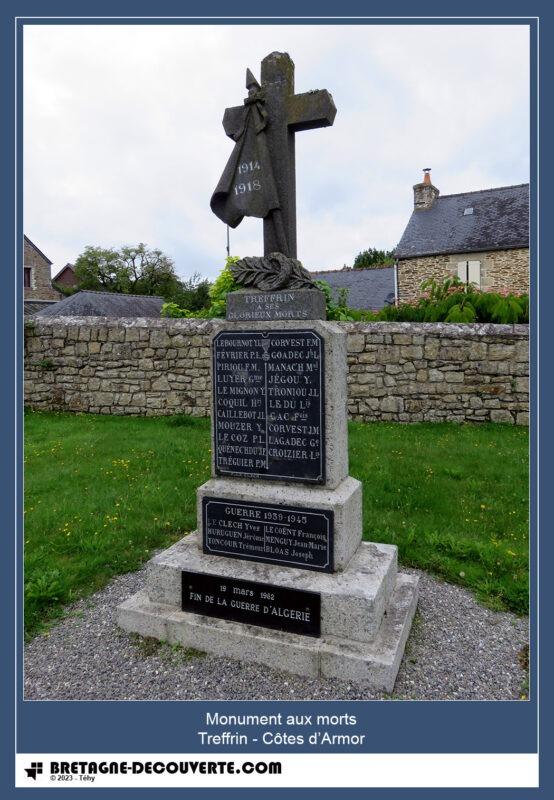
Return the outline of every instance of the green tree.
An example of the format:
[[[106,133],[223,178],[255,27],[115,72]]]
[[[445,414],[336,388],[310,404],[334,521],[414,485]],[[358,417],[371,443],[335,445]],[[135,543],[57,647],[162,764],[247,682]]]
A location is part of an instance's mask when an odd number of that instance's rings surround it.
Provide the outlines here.
[[[116,292],[124,291],[123,286],[123,270],[119,254],[114,248],[104,248],[88,245],[76,260],[74,267],[79,289],[87,289]]]
[[[159,249],[148,249],[145,244],[141,243],[135,247],[124,246],[119,251],[130,293],[152,295],[159,295],[163,297],[171,297],[180,287],[180,282],[175,272],[173,261]]]
[[[354,261],[353,267],[356,269],[363,268],[374,268],[378,266],[391,265],[394,263],[394,251],[380,250],[376,248],[368,248],[357,255]]]
[[[119,249],[88,246],[75,262],[75,271],[79,289],[86,289],[133,294],[158,295],[170,300],[180,290],[181,284],[175,272],[173,261],[159,249],[150,249],[142,242],[135,246],[125,246]]]
[[[200,274],[195,272],[191,277],[180,281],[180,284],[171,299],[173,303],[176,303],[180,308],[192,311],[197,311],[209,307],[210,303],[210,293],[211,283],[206,279],[201,277]]]

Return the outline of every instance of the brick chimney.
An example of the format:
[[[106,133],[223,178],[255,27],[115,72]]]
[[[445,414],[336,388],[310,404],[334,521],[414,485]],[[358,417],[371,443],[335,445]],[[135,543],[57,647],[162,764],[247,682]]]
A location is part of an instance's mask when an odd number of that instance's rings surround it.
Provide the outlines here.
[[[413,186],[414,196],[414,210],[425,210],[431,208],[435,200],[440,194],[439,190],[431,183],[431,169],[426,167],[423,171],[423,182],[417,184]]]

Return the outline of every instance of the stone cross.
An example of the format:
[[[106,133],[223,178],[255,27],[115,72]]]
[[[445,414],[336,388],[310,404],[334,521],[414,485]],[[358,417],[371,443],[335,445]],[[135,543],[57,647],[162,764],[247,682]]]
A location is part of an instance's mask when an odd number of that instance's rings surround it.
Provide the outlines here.
[[[295,132],[333,125],[336,109],[331,94],[325,89],[298,94],[294,93],[294,63],[287,53],[273,52],[263,59],[261,65],[261,87],[265,94],[265,108],[268,115],[267,140],[280,206],[280,215],[271,214],[264,219],[264,256],[279,251],[292,258],[297,258],[296,229],[295,150]],[[244,105],[226,109],[223,121],[225,133],[232,138],[243,118]]]

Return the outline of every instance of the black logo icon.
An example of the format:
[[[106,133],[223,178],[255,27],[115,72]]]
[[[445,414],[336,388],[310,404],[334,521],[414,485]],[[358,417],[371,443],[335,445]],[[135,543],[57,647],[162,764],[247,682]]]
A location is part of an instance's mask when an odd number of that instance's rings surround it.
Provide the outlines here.
[[[36,781],[36,776],[43,773],[43,762],[31,762],[30,768],[25,768],[25,773],[26,771],[28,777]]]

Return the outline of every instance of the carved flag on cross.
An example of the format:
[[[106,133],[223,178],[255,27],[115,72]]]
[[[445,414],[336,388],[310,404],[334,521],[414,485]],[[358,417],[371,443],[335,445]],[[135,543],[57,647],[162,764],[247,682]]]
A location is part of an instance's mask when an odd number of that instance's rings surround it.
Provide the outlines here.
[[[213,211],[220,219],[233,228],[237,227],[245,216],[264,218],[273,210],[278,209],[280,205],[271,164],[266,137],[268,117],[265,107],[265,96],[251,72],[247,69],[246,78],[246,86],[250,94],[244,101],[242,117],[230,135],[236,143],[220,180],[212,196],[210,204]]]
[[[236,227],[244,216],[263,217],[264,237],[264,257],[279,252],[293,259],[297,259],[296,228],[295,146],[295,132],[333,125],[336,110],[332,97],[326,89],[294,94],[294,64],[287,53],[274,52],[263,58],[261,66],[261,87],[248,69],[247,74],[248,97],[242,106],[227,108],[223,120],[224,132],[235,141],[235,146],[219,183],[211,199],[211,208],[217,216],[232,227]]]

